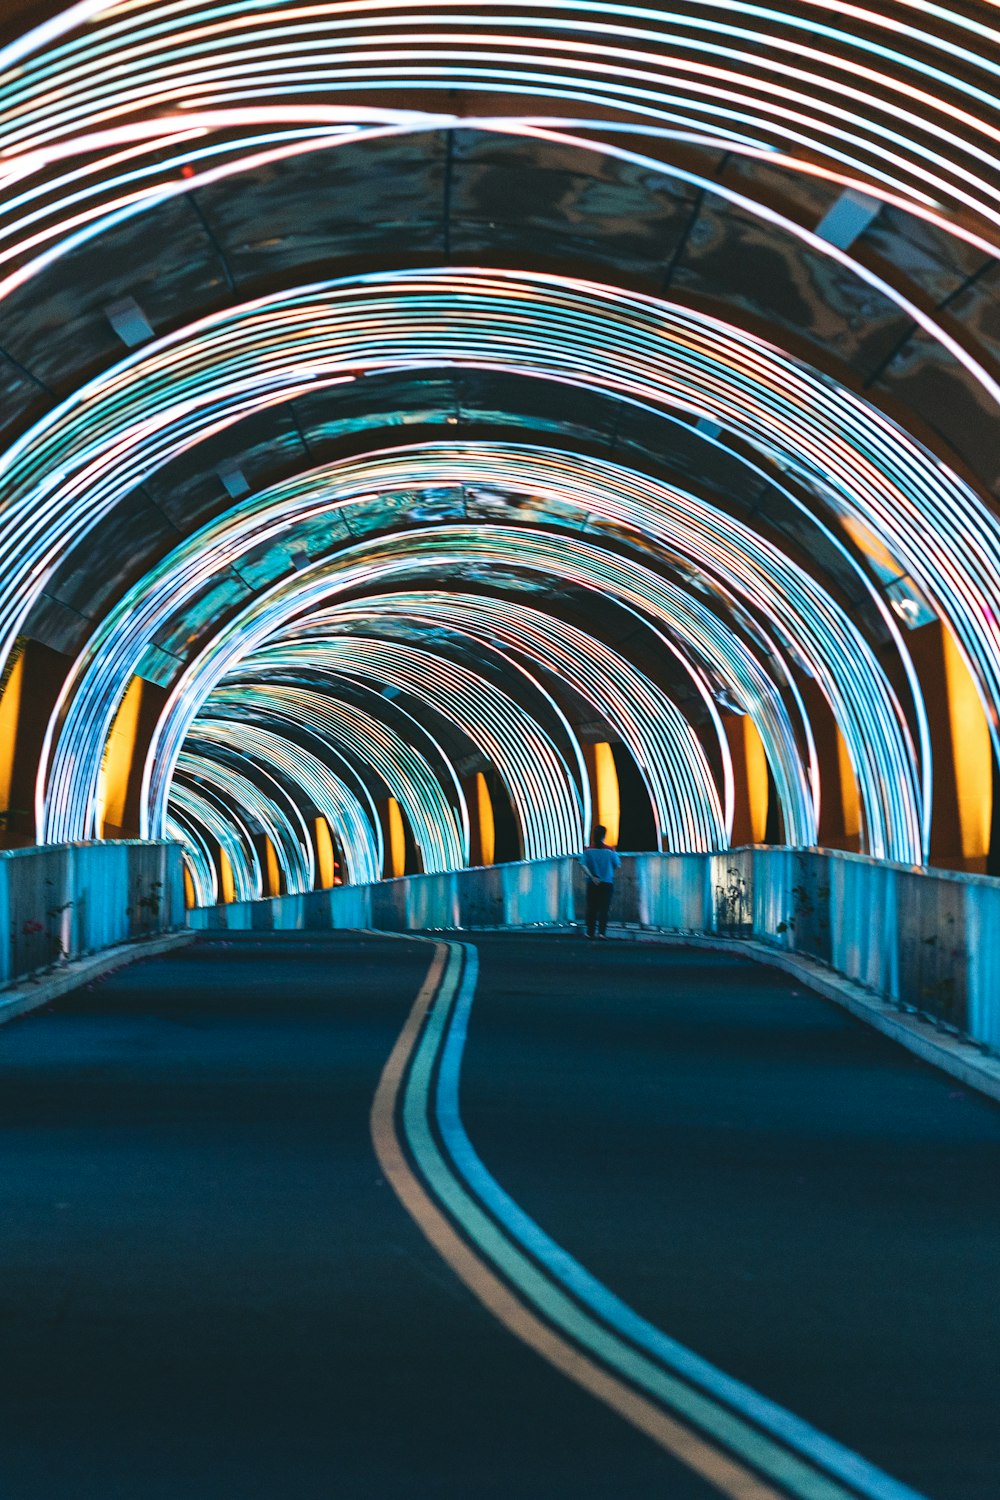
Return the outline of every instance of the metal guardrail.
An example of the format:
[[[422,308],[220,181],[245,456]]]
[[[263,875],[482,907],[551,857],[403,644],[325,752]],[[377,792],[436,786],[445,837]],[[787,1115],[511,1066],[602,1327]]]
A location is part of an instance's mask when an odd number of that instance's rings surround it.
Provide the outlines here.
[[[105,841],[36,847],[0,852],[0,988],[48,971],[71,959],[183,927],[185,920],[181,845],[134,841]]]
[[[836,851],[752,847],[711,854],[626,854],[616,885],[611,921],[667,932],[754,939],[817,960],[889,1001],[931,1016],[938,1023],[992,1051],[1000,1051],[1000,880],[901,866]],[[306,930],[373,928],[388,931],[567,924],[582,919],[584,880],[573,859],[562,858],[392,880],[365,887],[346,886],[299,896],[199,909],[187,915],[197,929]]]

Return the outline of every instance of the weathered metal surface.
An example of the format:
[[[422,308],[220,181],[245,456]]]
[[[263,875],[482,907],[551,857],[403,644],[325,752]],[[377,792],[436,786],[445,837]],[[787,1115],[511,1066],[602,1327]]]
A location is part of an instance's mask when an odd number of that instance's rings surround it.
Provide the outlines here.
[[[105,842],[0,852],[0,987],[30,975],[54,969],[66,961],[132,940],[176,929],[184,923],[181,845],[173,843]]]

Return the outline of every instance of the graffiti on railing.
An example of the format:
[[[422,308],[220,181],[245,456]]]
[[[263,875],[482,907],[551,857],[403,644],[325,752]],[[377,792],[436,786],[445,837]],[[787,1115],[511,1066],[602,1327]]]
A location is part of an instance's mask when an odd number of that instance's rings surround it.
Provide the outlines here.
[[[726,881],[716,885],[716,923],[718,931],[734,936],[748,936],[752,930],[752,894],[748,882],[739,868],[731,867],[726,870]]]
[[[163,899],[163,882],[158,880],[146,883],[141,879],[135,883],[133,902],[124,910],[129,922],[129,935],[138,938],[147,936],[158,929],[159,918]]]
[[[0,889],[0,983],[34,979],[84,955],[124,943],[146,939],[175,927],[183,920],[183,890],[180,846],[168,842],[109,841],[0,852],[4,869]]]

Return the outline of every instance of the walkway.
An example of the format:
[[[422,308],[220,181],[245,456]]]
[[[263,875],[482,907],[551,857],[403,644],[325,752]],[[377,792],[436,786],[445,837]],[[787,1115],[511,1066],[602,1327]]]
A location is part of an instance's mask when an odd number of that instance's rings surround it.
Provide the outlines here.
[[[934,1500],[995,1500],[1000,1461],[1000,1278],[1000,1112],[773,972],[729,958],[637,944],[478,934],[473,947],[348,934],[313,943],[208,943],[132,968],[0,1031],[0,1492],[5,1500],[368,1500],[707,1497],[901,1500],[907,1487]],[[449,1092],[461,1076],[461,1118]]]

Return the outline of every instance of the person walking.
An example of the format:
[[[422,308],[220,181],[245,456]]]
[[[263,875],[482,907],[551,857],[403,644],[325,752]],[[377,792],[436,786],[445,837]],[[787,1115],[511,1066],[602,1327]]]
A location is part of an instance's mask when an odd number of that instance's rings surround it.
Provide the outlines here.
[[[612,895],[615,872],[620,867],[621,861],[617,851],[605,844],[606,828],[598,824],[593,831],[592,843],[582,852],[579,862],[587,877],[586,900],[586,934],[588,939],[605,938],[607,922]]]

